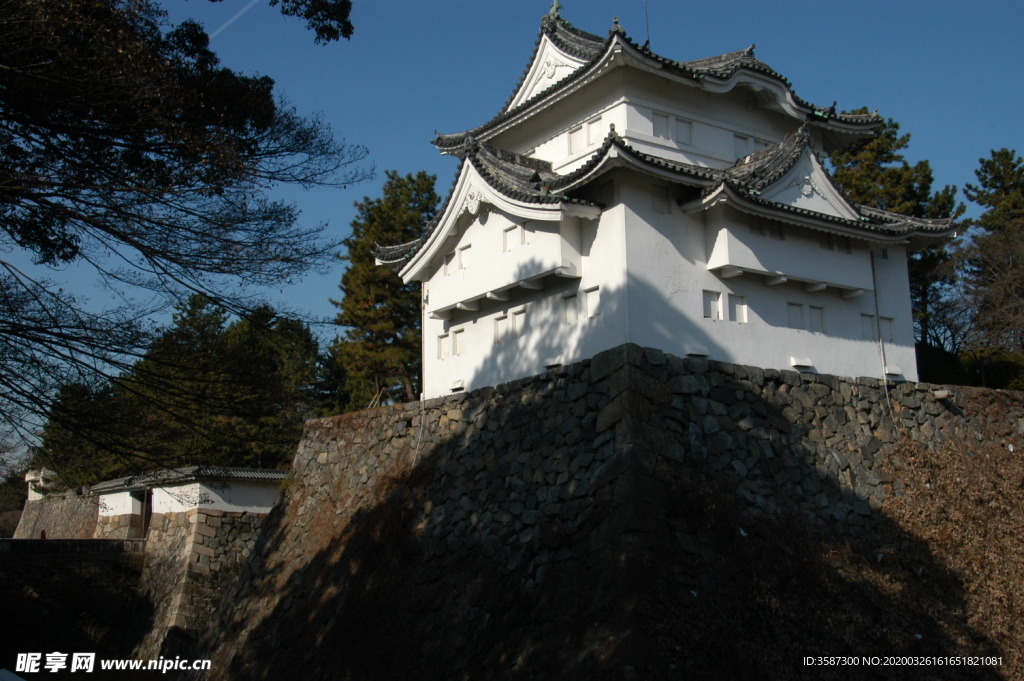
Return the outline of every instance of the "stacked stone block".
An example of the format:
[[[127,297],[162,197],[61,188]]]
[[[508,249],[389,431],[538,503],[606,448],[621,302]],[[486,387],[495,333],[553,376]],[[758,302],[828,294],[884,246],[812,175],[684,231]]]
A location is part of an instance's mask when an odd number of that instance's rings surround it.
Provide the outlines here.
[[[47,538],[75,539],[92,538],[96,530],[97,522],[97,498],[69,491],[62,494],[52,494],[40,499],[26,502],[18,527],[14,535],[14,539],[37,539],[45,530]]]
[[[315,627],[315,638],[341,644],[359,631],[347,618],[373,616],[373,605],[361,602],[369,582],[396,582],[379,596],[390,599],[397,589],[409,603],[410,629],[422,622],[444,623],[444,639],[431,630],[417,635],[415,653],[397,647],[389,665],[410,654],[409,669],[464,670],[488,670],[482,632],[492,630],[503,606],[474,583],[473,575],[488,575],[505,590],[534,594],[555,581],[559,593],[571,594],[575,577],[603,565],[612,584],[598,592],[577,594],[566,606],[576,617],[613,608],[629,594],[621,584],[637,577],[629,557],[659,542],[678,542],[694,552],[708,551],[708,532],[677,533],[670,525],[680,476],[695,469],[742,500],[741,519],[797,518],[860,543],[873,541],[875,515],[902,487],[897,444],[906,439],[931,447],[951,439],[1011,443],[1024,441],[1024,408],[1020,394],[955,387],[947,397],[935,386],[777,371],[671,355],[627,344],[572,365],[493,388],[309,422],[293,465],[292,477],[242,573],[199,646],[197,656],[211,656],[223,679],[277,673],[266,665],[297,625]],[[361,575],[382,545],[400,556],[379,562],[372,578]],[[278,673],[320,673],[297,662]],[[402,626],[390,620],[380,636]],[[465,651],[442,642],[466,641]]]

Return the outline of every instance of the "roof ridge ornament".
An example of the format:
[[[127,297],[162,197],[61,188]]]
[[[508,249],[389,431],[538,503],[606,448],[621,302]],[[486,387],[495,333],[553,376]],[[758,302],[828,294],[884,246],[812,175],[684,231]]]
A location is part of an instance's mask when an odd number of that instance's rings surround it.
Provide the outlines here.
[[[559,0],[553,0],[552,4],[547,15],[550,20],[562,19],[561,14],[563,7]]]

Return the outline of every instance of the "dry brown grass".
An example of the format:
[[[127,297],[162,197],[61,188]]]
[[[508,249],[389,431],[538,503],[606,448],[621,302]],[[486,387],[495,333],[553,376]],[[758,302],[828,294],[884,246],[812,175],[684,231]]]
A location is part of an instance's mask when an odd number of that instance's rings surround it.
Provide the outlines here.
[[[908,534],[922,540],[933,561],[956,577],[963,592],[963,617],[966,623],[1000,648],[1003,656],[1003,672],[1006,678],[1024,678],[1024,550],[1024,453],[1002,444],[968,445],[961,442],[948,444],[933,453],[910,443],[902,444],[896,455],[906,466],[896,472],[908,487],[906,496],[887,505],[886,514]]]

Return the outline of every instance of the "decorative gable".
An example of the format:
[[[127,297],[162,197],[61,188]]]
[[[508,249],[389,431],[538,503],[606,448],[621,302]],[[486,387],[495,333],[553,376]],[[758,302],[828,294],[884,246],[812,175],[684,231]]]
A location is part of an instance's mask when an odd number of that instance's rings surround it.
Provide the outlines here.
[[[857,220],[861,217],[836,188],[816,157],[806,146],[804,152],[791,169],[770,186],[761,191],[760,196],[765,200],[799,209],[848,220]]]
[[[506,111],[513,109],[556,84],[574,73],[587,63],[585,60],[568,54],[557,47],[547,34],[542,34],[539,45],[532,62],[522,83],[505,108]]]

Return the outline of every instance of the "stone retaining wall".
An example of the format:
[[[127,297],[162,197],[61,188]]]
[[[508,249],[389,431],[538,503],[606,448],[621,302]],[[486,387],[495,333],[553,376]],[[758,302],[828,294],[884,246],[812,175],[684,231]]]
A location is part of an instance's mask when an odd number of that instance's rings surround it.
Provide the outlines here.
[[[260,514],[191,509],[185,513],[153,514],[146,544],[146,564],[140,584],[141,593],[155,604],[154,625],[136,651],[138,658],[149,658],[178,654],[190,643],[194,635],[206,626],[225,590],[238,575],[240,567],[255,545],[264,515]]]
[[[614,667],[625,679],[657,642],[635,633],[644,627],[632,608],[655,569],[685,571],[666,580],[693,596],[714,575],[711,557],[719,533],[746,536],[758,523],[794,520],[862,545],[871,545],[877,518],[892,495],[901,495],[900,441],[933,447],[950,440],[1022,445],[1024,422],[1021,394],[952,387],[953,394],[937,397],[935,385],[886,384],[680,358],[627,344],[590,360],[490,389],[308,422],[292,477],[265,526],[256,550],[197,646],[195,657],[213,657],[213,675],[205,678],[536,678],[535,673],[591,678]],[[699,515],[726,498],[739,500],[736,527],[705,526]],[[700,514],[688,507],[709,489],[722,496],[707,500]]]
[[[265,515],[207,509],[194,514],[194,531],[186,548],[189,555],[186,579],[177,601],[174,625],[192,632],[200,631],[207,623],[226,590],[238,575],[239,569],[254,548]]]
[[[113,539],[128,539],[141,538],[143,530],[143,517],[139,514],[123,514],[112,516],[98,516],[94,538]]]
[[[39,538],[44,530],[48,538],[86,539],[92,537],[96,529],[98,498],[86,495],[77,495],[72,492],[68,492],[62,495],[50,495],[38,500],[26,501],[14,538],[19,539]]]

